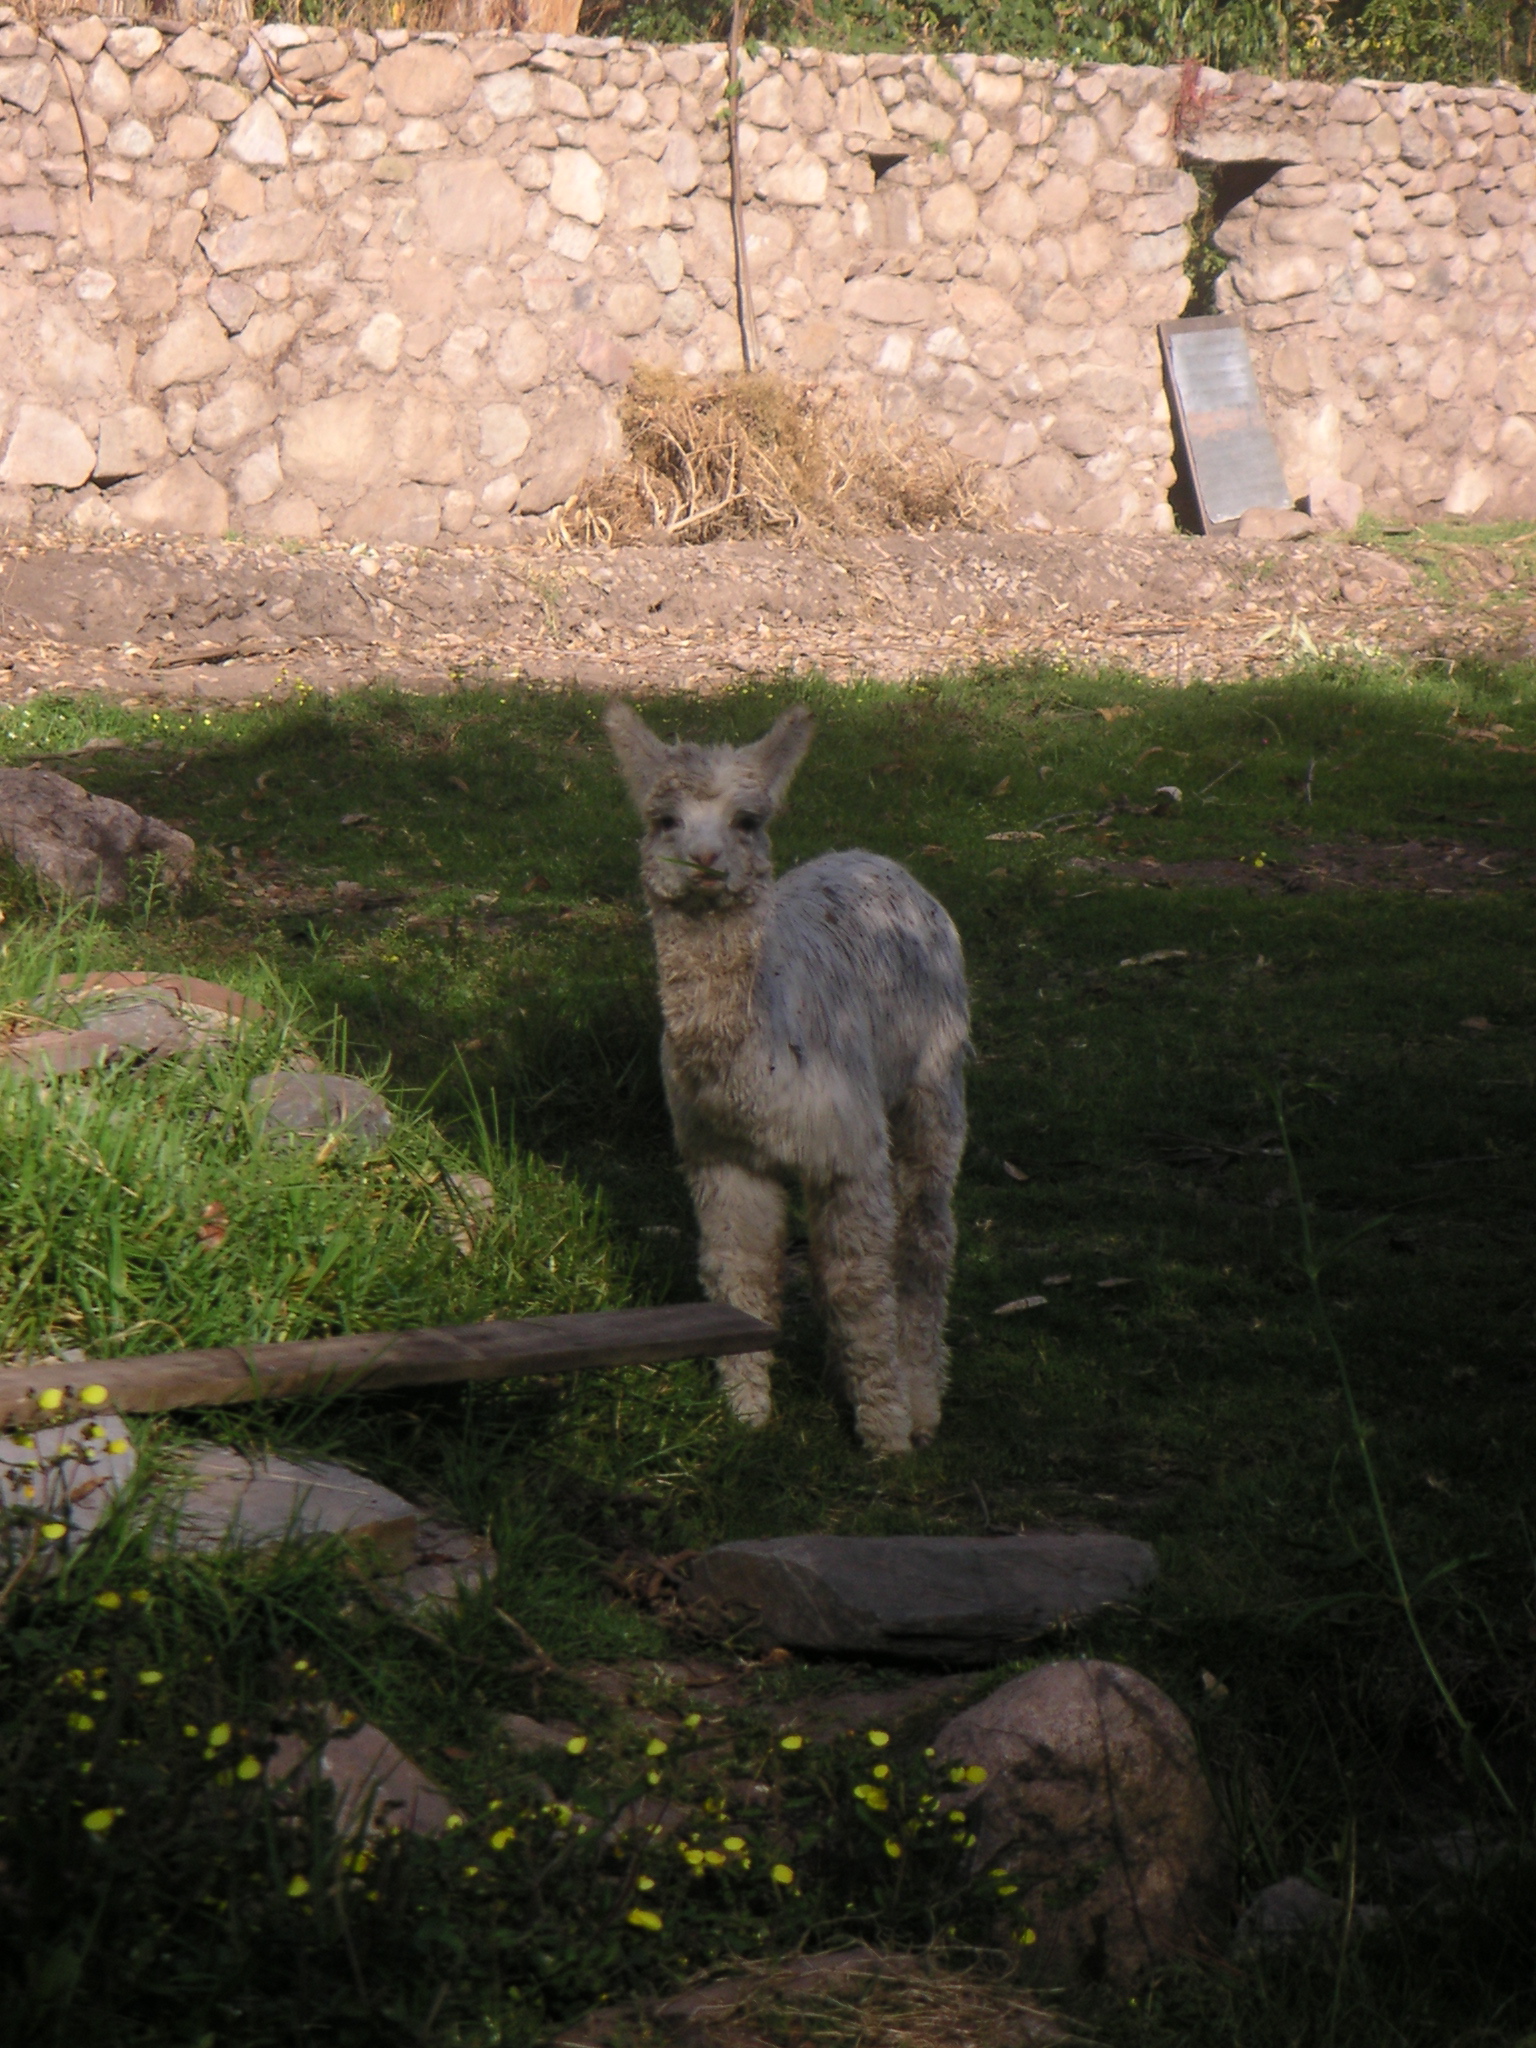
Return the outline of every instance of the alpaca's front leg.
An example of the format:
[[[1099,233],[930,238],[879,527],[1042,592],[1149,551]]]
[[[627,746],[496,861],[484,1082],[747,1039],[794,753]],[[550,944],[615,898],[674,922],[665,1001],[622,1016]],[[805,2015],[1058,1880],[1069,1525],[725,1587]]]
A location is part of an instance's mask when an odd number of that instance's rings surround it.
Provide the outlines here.
[[[879,1457],[911,1451],[911,1408],[898,1361],[893,1263],[895,1222],[888,1176],[883,1158],[877,1172],[807,1189],[812,1257],[818,1291],[827,1317],[832,1348],[853,1406],[858,1433],[866,1448]]]
[[[786,1192],[778,1182],[734,1165],[718,1164],[690,1168],[689,1177],[700,1233],[700,1281],[710,1300],[726,1303],[776,1326],[779,1322],[781,1271],[786,1232]],[[771,1415],[770,1368],[773,1354],[767,1351],[717,1359],[719,1379],[735,1416],[750,1426],[763,1426]]]

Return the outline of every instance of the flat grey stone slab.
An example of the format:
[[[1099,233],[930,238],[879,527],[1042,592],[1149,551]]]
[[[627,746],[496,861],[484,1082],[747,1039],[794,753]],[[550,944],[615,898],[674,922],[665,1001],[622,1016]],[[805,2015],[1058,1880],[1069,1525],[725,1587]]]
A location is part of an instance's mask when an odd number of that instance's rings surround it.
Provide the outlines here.
[[[0,1435],[0,1559],[9,1558],[11,1570],[31,1541],[33,1530],[42,1523],[65,1525],[64,1538],[43,1540],[42,1554],[67,1553],[90,1535],[134,1472],[137,1458],[120,1417],[110,1412],[100,1412],[49,1427]]]
[[[495,1575],[495,1549],[484,1537],[438,1517],[377,1482],[331,1461],[296,1461],[274,1456],[255,1457],[218,1446],[199,1447],[182,1469],[183,1493],[173,1512],[171,1542],[182,1550],[209,1550],[228,1544],[264,1545],[294,1538],[339,1537],[359,1550],[365,1565],[371,1567],[379,1594],[400,1610],[452,1604],[462,1592],[474,1590]]]
[[[185,1469],[186,1492],[176,1514],[173,1542],[178,1549],[205,1550],[228,1544],[263,1545],[294,1537],[339,1537],[374,1552],[386,1570],[404,1571],[414,1566],[423,1510],[374,1481],[330,1461],[298,1462],[274,1456],[254,1458],[235,1450],[210,1445],[197,1451]]]
[[[370,1150],[383,1143],[393,1127],[388,1104],[376,1092],[347,1076],[279,1069],[251,1080],[247,1096],[261,1114],[264,1127],[273,1139],[293,1142],[302,1137],[339,1135],[358,1150]]]
[[[456,1810],[442,1789],[378,1727],[350,1716],[333,1715],[331,1729],[318,1741],[306,1741],[301,1735],[284,1735],[266,1766],[266,1779],[282,1795],[300,1794],[321,1783],[333,1792],[333,1818],[338,1834],[408,1832],[439,1836]]]
[[[966,1664],[997,1662],[1011,1647],[1142,1591],[1157,1574],[1151,1547],[1118,1534],[1044,1534],[996,1538],[798,1536],[727,1543],[702,1554],[690,1564],[683,1595],[690,1605],[712,1607],[725,1616],[747,1615],[759,1641],[798,1649]]]

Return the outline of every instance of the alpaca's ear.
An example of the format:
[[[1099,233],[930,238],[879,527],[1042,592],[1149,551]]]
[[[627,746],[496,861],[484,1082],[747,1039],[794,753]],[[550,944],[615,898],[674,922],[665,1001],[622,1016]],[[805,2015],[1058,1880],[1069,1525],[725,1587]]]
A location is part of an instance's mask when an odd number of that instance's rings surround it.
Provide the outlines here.
[[[759,741],[742,751],[762,776],[766,789],[775,806],[781,801],[809,745],[814,732],[814,721],[808,707],[800,704],[783,713],[768,733]]]
[[[646,725],[629,705],[621,701],[613,701],[604,709],[603,722],[630,794],[638,808],[643,808],[648,796],[667,764],[671,750]]]

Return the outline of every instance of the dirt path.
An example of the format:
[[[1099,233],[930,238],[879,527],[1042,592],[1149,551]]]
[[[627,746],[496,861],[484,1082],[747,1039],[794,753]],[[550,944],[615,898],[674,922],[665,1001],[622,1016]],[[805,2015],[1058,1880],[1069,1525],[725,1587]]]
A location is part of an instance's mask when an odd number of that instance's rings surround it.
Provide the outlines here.
[[[1536,553],[1527,536],[1489,547],[1411,539],[1393,551],[1323,535],[1296,543],[952,533],[851,542],[736,542],[613,550],[380,550],[124,539],[84,542],[49,537],[0,548],[0,701],[21,701],[40,691],[98,689],[128,699],[253,701],[306,685],[328,693],[388,676],[410,690],[437,691],[484,672],[628,691],[715,688],[743,675],[786,670],[891,679],[1024,656],[1119,667],[1171,681],[1224,680],[1282,669],[1313,653],[1522,657],[1536,652]]]

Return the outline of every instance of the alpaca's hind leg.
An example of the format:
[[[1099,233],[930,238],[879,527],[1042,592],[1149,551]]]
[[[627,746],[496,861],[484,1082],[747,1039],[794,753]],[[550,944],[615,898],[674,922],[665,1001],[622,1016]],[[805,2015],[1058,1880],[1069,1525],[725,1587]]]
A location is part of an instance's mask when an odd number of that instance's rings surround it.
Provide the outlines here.
[[[878,1177],[807,1188],[812,1260],[819,1297],[827,1316],[831,1349],[854,1407],[857,1430],[866,1448],[879,1457],[911,1450],[911,1418],[898,1364],[892,1267],[894,1220],[890,1189],[882,1160]]]
[[[963,1101],[958,1083],[953,1089],[914,1088],[890,1121],[897,1217],[894,1262],[898,1350],[911,1411],[913,1442],[924,1445],[936,1433],[949,1370],[944,1337],[946,1302],[955,1241],[951,1199],[964,1141]]]
[[[777,1326],[786,1221],[786,1192],[779,1183],[731,1164],[717,1164],[690,1169],[689,1179],[700,1232],[700,1280],[709,1300],[726,1303]],[[736,1418],[753,1427],[766,1423],[771,1413],[770,1368],[773,1354],[767,1351],[717,1359],[719,1380]]]

